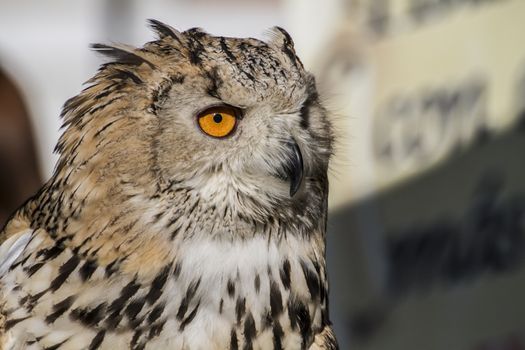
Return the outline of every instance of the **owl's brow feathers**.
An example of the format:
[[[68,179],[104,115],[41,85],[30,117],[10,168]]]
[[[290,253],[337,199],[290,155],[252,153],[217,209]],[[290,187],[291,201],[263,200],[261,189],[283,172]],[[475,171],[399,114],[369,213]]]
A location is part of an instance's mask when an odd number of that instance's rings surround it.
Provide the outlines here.
[[[67,164],[71,165],[76,151],[87,135],[83,130],[94,118],[99,120],[93,127],[95,127],[93,138],[96,139],[109,129],[118,125],[122,116],[116,114],[102,122],[95,115],[104,111],[107,115],[111,107],[115,111],[122,110],[127,107],[140,108],[155,116],[174,84],[183,84],[185,76],[179,73],[170,73],[163,71],[162,62],[163,56],[175,53],[197,67],[202,64],[201,56],[205,51],[205,46],[202,41],[207,34],[198,28],[193,28],[181,33],[175,29],[156,20],[149,20],[150,27],[156,32],[158,40],[151,43],[153,50],[147,46],[139,49],[125,45],[114,45],[96,44],[90,45],[95,51],[110,58],[109,62],[102,65],[96,76],[87,81],[87,87],[78,95],[66,101],[61,114],[63,121],[62,128],[66,129],[55,148],[55,152],[62,155],[57,164],[57,170],[61,169]],[[272,42],[281,49],[295,67],[302,67],[302,63],[296,55],[291,37],[281,28],[275,27],[270,34]],[[254,76],[243,67],[244,62],[231,51],[225,37],[218,37],[218,45],[230,64],[234,64],[250,83],[255,81]],[[206,93],[213,97],[219,98],[218,90],[223,83],[214,68],[203,71],[211,83]],[[303,119],[301,126],[308,127],[308,107],[317,97],[308,97],[300,114]],[[133,106],[130,106],[129,99],[123,98],[128,94],[137,94],[136,85],[144,86],[137,91],[146,91],[146,97],[143,93],[133,100]],[[72,126],[83,134],[82,138],[72,135],[67,129]],[[254,39],[260,45],[267,46],[265,42]],[[153,80],[157,83],[145,83]],[[248,65],[253,64],[248,60]]]

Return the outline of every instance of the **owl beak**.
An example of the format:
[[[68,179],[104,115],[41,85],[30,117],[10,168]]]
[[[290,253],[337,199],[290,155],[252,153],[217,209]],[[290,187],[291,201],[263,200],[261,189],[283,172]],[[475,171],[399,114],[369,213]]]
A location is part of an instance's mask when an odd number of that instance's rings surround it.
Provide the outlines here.
[[[303,180],[304,174],[304,167],[302,154],[299,147],[296,142],[293,138],[289,145],[291,150],[289,162],[286,166],[288,174],[290,181],[290,196],[292,197],[296,194],[300,187]]]

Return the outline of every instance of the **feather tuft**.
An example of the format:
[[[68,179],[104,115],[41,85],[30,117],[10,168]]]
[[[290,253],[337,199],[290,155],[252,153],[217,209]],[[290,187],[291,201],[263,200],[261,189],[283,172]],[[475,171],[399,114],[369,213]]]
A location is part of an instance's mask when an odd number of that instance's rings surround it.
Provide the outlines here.
[[[183,35],[179,31],[172,27],[166,24],[154,19],[149,19],[148,22],[150,26],[156,33],[160,39],[164,38],[165,37],[170,37],[174,39],[180,43],[181,44],[183,44],[184,39]]]
[[[125,48],[121,47],[107,45],[103,44],[96,43],[89,46],[97,52],[116,60],[119,64],[120,63],[139,66],[143,63],[148,65],[152,68],[156,67],[152,63],[143,57]]]

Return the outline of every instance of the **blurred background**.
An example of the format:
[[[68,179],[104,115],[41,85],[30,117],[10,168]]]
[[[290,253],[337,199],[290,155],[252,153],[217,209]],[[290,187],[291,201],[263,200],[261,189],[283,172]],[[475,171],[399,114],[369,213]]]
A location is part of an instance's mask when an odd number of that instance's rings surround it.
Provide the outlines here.
[[[525,0],[335,0],[313,1],[289,0],[166,0],[14,1],[0,0],[0,223],[51,175],[57,157],[52,152],[59,135],[59,110],[66,99],[80,92],[81,84],[93,74],[101,60],[87,49],[90,42],[121,42],[139,45],[153,38],[145,19],[155,18],[182,30],[198,26],[216,35],[264,37],[264,31],[275,24],[286,28],[295,40],[296,50],[308,69],[315,73],[328,108],[332,111],[337,137],[337,152],[331,167],[331,191],[327,257],[331,282],[331,315],[342,349],[379,350],[525,350]]]

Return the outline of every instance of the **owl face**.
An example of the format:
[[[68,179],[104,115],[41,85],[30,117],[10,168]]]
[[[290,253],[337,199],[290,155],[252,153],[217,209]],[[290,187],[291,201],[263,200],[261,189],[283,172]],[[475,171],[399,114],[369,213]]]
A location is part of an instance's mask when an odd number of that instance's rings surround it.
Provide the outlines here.
[[[172,74],[180,83],[173,84],[158,112],[159,126],[156,142],[159,169],[166,180],[184,184],[198,192],[201,198],[218,206],[226,204],[241,211],[248,208],[259,212],[299,200],[304,201],[317,182],[324,181],[330,150],[330,130],[325,111],[320,105],[313,76],[306,72],[293,50],[291,39],[282,29],[274,29],[273,40],[267,43],[254,39],[240,39],[216,37],[197,31],[184,32],[189,44],[198,48],[195,53],[174,61]]]
[[[313,222],[326,205],[328,161],[331,153],[331,129],[325,110],[320,103],[313,76],[307,72],[295,54],[292,39],[283,29],[274,28],[269,41],[218,37],[193,29],[181,33],[166,25],[151,21],[160,38],[139,49],[123,46],[93,45],[96,50],[114,59],[103,66],[82,93],[66,102],[63,112],[65,130],[57,146],[60,156],[55,176],[59,183],[75,183],[71,187],[75,194],[96,193],[99,198],[107,198],[107,207],[138,195],[151,199],[159,197],[158,192],[170,194],[157,205],[191,211],[197,206],[200,213],[215,212],[230,213],[229,217],[246,218],[250,221],[266,222],[271,218],[287,222],[300,216]]]

